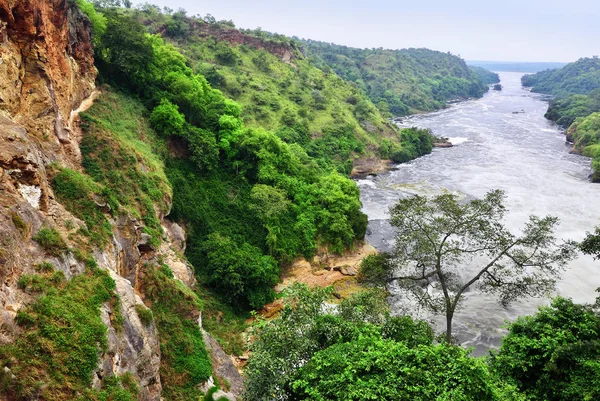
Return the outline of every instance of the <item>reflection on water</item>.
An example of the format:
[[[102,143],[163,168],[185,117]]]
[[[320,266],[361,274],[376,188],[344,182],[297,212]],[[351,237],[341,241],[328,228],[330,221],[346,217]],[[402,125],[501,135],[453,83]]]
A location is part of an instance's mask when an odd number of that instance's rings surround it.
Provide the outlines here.
[[[364,211],[370,218],[367,240],[381,250],[389,249],[393,242],[393,232],[387,221],[389,208],[397,199],[418,194],[430,196],[446,192],[454,193],[466,199],[481,197],[489,190],[498,188],[506,191],[508,208],[507,225],[516,233],[531,214],[557,216],[562,220],[557,233],[561,238],[580,240],[600,222],[600,184],[589,184],[590,160],[584,157],[570,154],[563,135],[557,127],[543,117],[548,105],[540,96],[523,90],[520,85],[521,73],[501,73],[503,92],[491,91],[482,99],[464,102],[442,111],[405,119],[402,125],[430,128],[436,136],[448,137],[455,147],[435,150],[432,154],[399,166],[397,170],[357,182],[360,188]],[[507,308],[500,307],[492,297],[472,291],[467,294],[465,306],[455,319],[455,334],[464,345],[476,347],[475,354],[486,353],[487,349],[498,345],[503,332],[500,328],[505,320],[514,320],[517,316],[534,312],[539,304],[548,303],[547,299],[524,300]],[[571,264],[559,284],[558,292],[579,302],[592,302],[595,298],[595,291],[600,285],[600,263],[587,256],[582,256]],[[393,295],[391,299],[392,308],[398,311],[402,309],[400,297]]]

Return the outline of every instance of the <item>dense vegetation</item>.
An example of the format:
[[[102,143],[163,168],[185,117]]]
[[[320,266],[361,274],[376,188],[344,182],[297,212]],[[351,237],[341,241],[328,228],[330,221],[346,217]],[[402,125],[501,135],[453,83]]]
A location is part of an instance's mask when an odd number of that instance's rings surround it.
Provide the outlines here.
[[[383,298],[376,293],[366,292],[345,300],[336,308],[323,308],[322,303],[329,302],[330,290],[310,290],[298,285],[289,291],[285,308],[279,317],[268,322],[260,321],[254,326],[252,352],[248,363],[246,400],[282,399],[341,400],[430,400],[434,399],[471,400],[592,400],[598,397],[600,373],[598,364],[600,319],[597,308],[587,305],[578,305],[567,299],[556,298],[550,307],[543,307],[533,316],[521,318],[508,326],[509,333],[503,340],[502,346],[488,357],[476,358],[469,355],[469,351],[451,344],[436,344],[432,330],[427,323],[406,317],[390,317]]]
[[[560,69],[542,71],[533,75],[525,75],[522,79],[523,86],[532,86],[532,91],[551,94],[555,97],[551,101],[545,117],[568,129],[567,130],[568,140],[574,144],[574,149],[593,159],[592,165],[594,172],[591,179],[595,182],[600,181],[600,136],[597,113],[600,112],[600,59],[595,58],[583,58]]]
[[[600,88],[600,59],[595,57],[593,58],[582,58],[559,69],[551,69],[528,75],[522,76],[522,84],[527,87],[531,87],[533,92],[546,93],[558,97],[565,97],[574,94],[586,94],[596,89]]]
[[[469,66],[470,69],[476,74],[480,81],[486,84],[490,85],[495,84],[500,82],[500,78],[498,74],[484,68],[475,66]]]
[[[600,89],[596,89],[585,95],[579,94],[571,95],[564,98],[557,98],[550,101],[549,108],[545,115],[545,117],[563,127],[568,128],[578,117],[586,117],[592,113],[600,111]]]
[[[388,158],[401,163],[432,151],[431,132],[413,128],[400,131],[384,118],[391,114],[436,109],[453,97],[481,96],[486,87],[457,57],[421,49],[387,53],[365,51],[375,72],[380,58],[399,56],[392,72],[402,74],[402,79],[376,83],[387,71],[366,86],[304,56],[294,40],[257,31],[236,31],[231,22],[187,17],[184,11],[164,12],[148,3],[134,9],[129,1],[107,0],[73,0],[92,21],[101,95],[90,109],[81,115],[83,172],[54,165],[48,171],[56,199],[82,222],[65,222],[66,234],[46,225],[33,237],[51,257],[60,257],[69,250],[86,265],[86,271],[68,281],[47,262],[38,266],[36,274],[21,276],[18,284],[34,301],[17,314],[17,342],[0,347],[2,365],[10,369],[0,372],[0,392],[14,399],[130,401],[137,398],[137,384],[131,375],[103,378],[101,389],[91,390],[92,374],[107,346],[107,328],[102,322],[100,308],[109,305],[111,323],[118,334],[125,322],[113,281],[86,253],[109,245],[114,222],[136,221],[149,239],[145,246],[155,250],[165,238],[159,219],[165,215],[185,225],[188,236],[186,256],[193,265],[200,286],[192,291],[179,282],[160,258],[150,258],[140,269],[136,284],[149,308],[139,305],[134,308],[143,325],[155,325],[159,332],[161,356],[160,375],[165,400],[198,399],[198,386],[212,374],[212,365],[197,322],[204,305],[225,310],[225,322],[213,318],[215,311],[209,309],[205,325],[232,351],[243,352],[240,337],[222,331],[224,327],[242,331],[247,312],[275,299],[272,287],[278,282],[281,267],[300,255],[310,259],[319,248],[340,253],[365,236],[366,222],[355,183],[347,178],[356,159],[363,157]],[[379,393],[368,388],[344,388],[363,376],[371,360],[359,357],[373,346],[374,356],[390,362],[396,353],[403,356],[389,372],[381,371],[374,381],[386,397],[431,397],[462,393],[480,397],[510,393],[513,389],[491,379],[485,363],[470,358],[467,351],[434,344],[431,327],[408,318],[389,318],[382,293],[366,293],[342,302],[336,314],[321,309],[327,289],[315,296],[302,288],[295,304],[287,306],[288,324],[297,346],[307,351],[298,358],[290,342],[266,342],[267,323],[257,331],[256,356],[266,351],[268,366],[291,367],[293,376],[283,376],[279,370],[263,370],[252,361],[248,373],[262,375],[260,390],[291,391],[298,399],[335,396],[345,400]],[[401,394],[384,392],[387,381],[403,377],[403,362],[416,359],[427,361],[427,370],[454,364],[454,369],[423,378],[417,363],[406,383],[411,388]],[[331,364],[355,372],[335,389],[313,385],[316,375]],[[297,336],[298,311],[307,296],[312,299],[305,321],[309,331]],[[290,357],[286,360],[268,360],[268,353],[278,350]],[[381,94],[373,87],[390,86]],[[336,382],[337,371],[327,371]],[[68,249],[66,239],[77,248]]]
[[[384,114],[398,116],[443,108],[448,100],[481,97],[488,89],[487,83],[480,80],[479,75],[470,69],[462,59],[453,55],[427,49],[386,50],[382,49],[359,49],[322,42],[308,40],[302,42],[308,54],[314,58],[317,64],[324,69],[329,68],[346,80],[355,83]]]
[[[16,322],[22,332],[16,342],[0,347],[1,365],[10,368],[0,373],[0,392],[14,399],[75,400],[85,400],[104,401],[108,400],[131,401],[137,399],[137,384],[130,376],[114,377],[106,381],[104,388],[99,391],[91,389],[92,374],[97,368],[100,356],[107,348],[107,329],[102,321],[100,307],[107,303],[115,307],[112,312],[113,324],[118,327],[123,322],[114,282],[107,273],[97,268],[92,258],[86,258],[87,271],[67,281],[63,273],[47,262],[37,265],[35,274],[20,276],[18,283],[20,288],[35,298],[33,303],[17,312]]]

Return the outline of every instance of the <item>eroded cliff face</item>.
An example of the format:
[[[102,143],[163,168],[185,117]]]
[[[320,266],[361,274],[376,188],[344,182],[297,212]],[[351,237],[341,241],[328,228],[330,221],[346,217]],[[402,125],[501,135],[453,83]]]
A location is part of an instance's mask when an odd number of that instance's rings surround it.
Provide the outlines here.
[[[155,322],[141,321],[140,311],[147,309],[142,282],[145,266],[168,265],[176,278],[191,288],[196,283],[191,267],[181,256],[185,249],[185,232],[180,226],[164,219],[164,212],[156,211],[164,232],[160,246],[153,245],[144,231],[144,224],[126,211],[109,217],[113,233],[112,240],[104,247],[95,247],[77,234],[80,228],[86,228],[85,223],[69,212],[56,198],[51,185],[52,173],[57,165],[82,172],[79,144],[81,137],[77,113],[91,104],[96,93],[94,83],[97,73],[94,64],[89,19],[67,0],[0,0],[0,345],[14,342],[24,332],[16,322],[17,313],[35,300],[36,296],[20,287],[17,280],[24,275],[36,273],[36,266],[45,261],[61,271],[67,280],[86,271],[85,263],[76,253],[84,246],[93,257],[95,264],[108,272],[116,284],[117,306],[106,302],[101,311],[101,320],[107,327],[108,345],[91,379],[93,388],[101,389],[107,377],[131,373],[139,389],[138,400],[161,400],[162,388],[159,370],[161,359],[159,335]],[[50,252],[32,238],[43,228],[52,228],[64,239],[65,247],[59,252]],[[241,393],[241,377],[216,343],[209,349],[223,360],[218,365],[230,368],[237,384],[227,398],[234,399]],[[0,366],[2,379],[16,380],[9,366]],[[17,399],[10,391],[6,398],[0,393],[0,399]],[[118,313],[120,317],[117,325],[114,318]]]
[[[0,277],[2,284],[0,295],[0,306],[3,310],[0,322],[12,318],[21,305],[14,282],[20,274],[31,270],[31,266],[46,255],[30,238],[45,224],[63,225],[65,220],[72,217],[54,199],[49,185],[46,166],[56,161],[69,165],[77,164],[77,144],[70,140],[69,129],[66,125],[70,113],[92,92],[96,75],[89,33],[89,21],[77,10],[68,6],[68,0],[0,0],[0,205],[0,242]],[[64,266],[65,271],[70,271],[72,266]],[[68,263],[61,260],[60,266]]]
[[[0,206],[0,328],[0,344],[10,343],[20,335],[20,329],[14,322],[18,311],[33,300],[31,295],[19,288],[16,281],[24,274],[34,273],[34,266],[42,262],[50,263],[68,279],[84,271],[84,266],[69,250],[56,255],[48,254],[32,237],[43,227],[52,227],[60,233],[70,248],[77,248],[68,235],[84,224],[56,201],[49,182],[48,167],[52,163],[80,170],[79,145],[72,134],[71,115],[93,91],[96,74],[93,59],[89,20],[66,0],[0,0]],[[131,372],[140,385],[139,400],[159,400],[161,393],[159,370],[160,351],[156,326],[142,324],[135,308],[146,308],[134,288],[135,275],[143,253],[138,246],[143,240],[141,232],[132,219],[116,223],[113,243],[105,249],[97,249],[95,255],[99,265],[108,270],[116,283],[116,292],[119,296],[124,329],[116,330],[108,316],[115,312],[106,304],[102,317],[108,328],[108,349],[102,358],[94,378],[94,386],[99,387],[106,376]]]

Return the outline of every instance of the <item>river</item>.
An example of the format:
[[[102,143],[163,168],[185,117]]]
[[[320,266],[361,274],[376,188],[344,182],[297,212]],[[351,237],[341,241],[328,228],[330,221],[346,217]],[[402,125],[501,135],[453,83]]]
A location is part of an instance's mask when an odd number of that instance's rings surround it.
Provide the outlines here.
[[[507,225],[516,234],[530,214],[558,216],[561,222],[557,232],[560,238],[580,240],[600,222],[600,184],[591,184],[587,177],[591,174],[590,159],[569,153],[569,148],[559,128],[544,118],[547,105],[542,96],[531,93],[521,87],[520,78],[523,73],[500,73],[503,90],[489,92],[480,99],[463,102],[441,111],[407,118],[401,125],[428,128],[437,136],[449,137],[454,146],[446,149],[435,149],[431,154],[398,166],[394,171],[357,181],[360,188],[364,211],[369,217],[367,240],[379,250],[387,250],[393,243],[393,230],[387,221],[389,208],[400,198],[415,194],[434,195],[449,191],[465,199],[482,196],[492,188],[506,191]],[[486,354],[489,348],[498,347],[505,332],[501,327],[505,321],[514,320],[517,316],[534,313],[538,305],[547,304],[549,299],[525,299],[504,309],[491,297],[473,290],[467,293],[464,308],[455,316],[453,333],[464,346],[474,347],[474,355]],[[572,298],[577,302],[593,302],[596,296],[596,288],[600,287],[600,261],[594,261],[591,257],[582,255],[569,265],[558,285],[558,294]],[[392,288],[390,303],[393,311],[399,313],[405,308],[401,296]],[[440,332],[444,329],[443,320],[438,317],[420,315],[433,321]]]

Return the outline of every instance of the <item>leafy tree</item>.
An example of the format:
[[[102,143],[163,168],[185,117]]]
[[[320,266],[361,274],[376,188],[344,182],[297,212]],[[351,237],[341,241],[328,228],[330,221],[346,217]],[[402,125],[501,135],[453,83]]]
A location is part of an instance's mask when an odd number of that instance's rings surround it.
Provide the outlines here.
[[[217,233],[209,235],[202,248],[211,267],[207,274],[207,284],[216,285],[231,298],[254,308],[259,308],[274,299],[274,293],[272,288],[279,280],[279,268],[276,262],[272,257],[263,255],[259,249],[247,243],[239,245],[229,237],[224,237]]]
[[[386,282],[396,281],[406,291],[407,295],[415,297],[419,304],[435,313],[444,314],[446,318],[446,342],[452,342],[452,321],[466,290],[475,285],[483,292],[497,294],[502,305],[507,305],[519,298],[529,296],[541,296],[553,289],[562,268],[574,255],[574,244],[570,242],[559,244],[553,234],[559,219],[549,216],[540,219],[532,215],[519,236],[513,234],[501,223],[506,210],[503,204],[504,194],[501,190],[487,192],[486,197],[461,204],[455,195],[445,194],[430,199],[419,196],[400,200],[391,210],[391,223],[397,230],[394,251],[390,254],[388,263],[377,269],[370,267],[362,274],[367,274],[372,271]],[[387,273],[382,275],[381,269]]]
[[[422,345],[411,347],[403,342],[369,338],[361,338],[355,341],[337,344],[316,353],[300,371],[292,386],[296,399],[320,401],[331,400],[349,401],[368,400],[410,401],[416,400],[506,400],[505,394],[500,394],[484,361],[470,357],[468,351],[458,347],[446,345]]]
[[[384,297],[375,293],[369,292],[344,300],[340,306],[344,312],[337,312],[331,308],[325,308],[324,304],[331,296],[332,288],[321,289],[317,288],[309,290],[305,285],[295,284],[287,290],[284,309],[278,317],[269,321],[259,319],[253,327],[251,334],[254,340],[251,345],[251,355],[246,368],[246,387],[244,400],[269,400],[273,399],[284,400],[291,399],[292,393],[291,384],[299,369],[317,352],[334,344],[357,340],[362,337],[379,339],[381,328],[368,322],[386,320],[388,315]]]
[[[589,306],[574,304],[571,299],[555,298],[550,306],[541,308],[534,316],[521,317],[508,326],[509,332],[503,339],[500,350],[492,352],[491,363],[494,369],[505,378],[513,380],[517,387],[527,395],[529,399],[555,401],[586,400],[595,400],[600,398],[600,317]]]
[[[150,116],[150,120],[153,128],[160,133],[167,136],[172,135],[180,135],[184,134],[185,118],[179,111],[179,108],[168,100],[166,99],[162,99],[159,105],[155,107]]]
[[[595,259],[600,259],[600,227],[596,227],[595,232],[593,233],[587,233],[585,238],[579,245],[582,252],[589,255],[593,255]]]
[[[96,63],[101,73],[102,78],[112,82],[116,82],[130,89],[140,89],[144,84],[147,77],[149,68],[154,58],[154,53],[151,42],[145,31],[145,27],[133,17],[122,14],[118,9],[107,9],[102,11],[107,21],[106,31],[102,36],[102,40],[96,45],[95,50]]]

